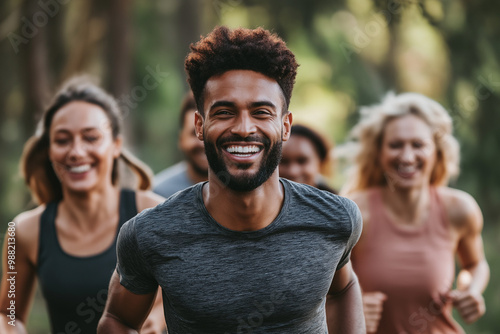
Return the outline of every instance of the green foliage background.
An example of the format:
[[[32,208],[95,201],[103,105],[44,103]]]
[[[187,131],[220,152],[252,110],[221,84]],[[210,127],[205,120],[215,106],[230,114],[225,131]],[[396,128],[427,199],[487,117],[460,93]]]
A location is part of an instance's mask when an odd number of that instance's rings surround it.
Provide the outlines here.
[[[45,89],[51,93],[69,75],[83,71],[101,78],[104,86],[117,94],[131,94],[135,86],[141,86],[149,68],[158,68],[169,75],[153,90],[148,91],[125,115],[127,145],[156,172],[181,159],[176,145],[179,104],[187,86],[183,69],[183,60],[189,49],[189,45],[217,25],[252,27],[262,26],[279,34],[297,56],[300,67],[290,109],[294,113],[295,121],[312,125],[338,144],[344,142],[350,128],[357,120],[359,106],[377,103],[387,92],[417,91],[434,98],[447,108],[454,119],[455,131],[462,148],[461,177],[451,185],[471,193],[479,203],[485,217],[484,236],[486,256],[490,264],[492,280],[485,294],[487,313],[478,323],[464,327],[468,333],[500,333],[500,285],[498,278],[500,267],[500,176],[498,172],[500,137],[499,127],[500,77],[499,58],[500,50],[500,3],[491,1],[443,0],[396,1],[378,0],[309,1],[217,0],[89,1],[75,0],[60,6],[59,11],[39,30],[48,36],[45,46],[49,86]],[[21,34],[23,25],[24,10],[28,4],[37,9],[38,2],[29,0],[5,0],[0,3],[0,189],[0,227],[2,232],[17,213],[32,207],[27,189],[18,173],[18,163],[24,142],[33,133],[39,112],[33,107],[47,101],[34,100],[29,87],[30,80],[43,76],[39,69],[26,67],[30,59],[38,59],[34,38],[15,51],[11,33]],[[130,73],[125,90],[114,90],[109,68],[115,59],[108,59],[113,41],[124,35],[128,42],[129,67],[123,70]],[[44,304],[37,296],[28,326],[30,333],[48,333]],[[127,3],[127,31],[112,31],[108,21]],[[340,168],[331,183],[339,189],[344,177]]]

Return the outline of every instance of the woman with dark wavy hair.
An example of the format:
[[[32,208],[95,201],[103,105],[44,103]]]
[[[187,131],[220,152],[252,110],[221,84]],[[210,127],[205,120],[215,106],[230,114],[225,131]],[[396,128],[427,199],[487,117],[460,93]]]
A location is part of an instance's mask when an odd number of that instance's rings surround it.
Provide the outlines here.
[[[95,333],[106,301],[109,281],[116,264],[116,238],[121,225],[141,211],[161,203],[163,199],[148,190],[151,184],[149,168],[122,148],[123,139],[120,133],[121,113],[116,101],[108,94],[85,77],[77,77],[68,81],[56,95],[51,105],[44,113],[36,133],[26,143],[21,160],[21,169],[34,200],[40,205],[36,208],[20,214],[13,221],[14,228],[8,231],[4,244],[4,250],[2,282],[7,282],[8,272],[15,272],[15,296],[9,293],[9,284],[2,284],[0,299],[0,333],[26,333],[25,326],[33,296],[37,278],[46,301],[52,333]],[[161,308],[158,303],[143,331],[150,333],[160,333],[165,327]],[[121,188],[118,170],[121,162],[137,176],[137,190]],[[15,301],[15,327],[8,323],[12,320],[8,308]],[[11,255],[15,249],[15,264]]]

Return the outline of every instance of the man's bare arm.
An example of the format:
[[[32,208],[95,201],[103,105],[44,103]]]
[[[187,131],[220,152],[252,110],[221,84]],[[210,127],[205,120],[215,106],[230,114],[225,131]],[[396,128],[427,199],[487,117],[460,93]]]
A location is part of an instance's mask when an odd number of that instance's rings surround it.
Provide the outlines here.
[[[353,270],[350,262],[336,272],[328,294],[326,304],[326,314],[329,333],[352,334],[366,333],[365,322],[363,312],[363,307],[361,291],[357,278]]]
[[[118,333],[137,334],[148,315],[154,303],[156,291],[152,293],[143,295],[134,294],[121,285],[119,281],[119,276],[115,270],[111,279],[107,303],[105,309],[98,326],[97,333],[101,334],[114,333]]]

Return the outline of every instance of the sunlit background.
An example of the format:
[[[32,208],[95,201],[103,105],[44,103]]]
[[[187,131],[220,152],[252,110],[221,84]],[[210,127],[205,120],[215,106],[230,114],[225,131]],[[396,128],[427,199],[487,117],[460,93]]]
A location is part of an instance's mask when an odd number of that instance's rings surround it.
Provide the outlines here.
[[[313,126],[338,145],[344,142],[350,128],[356,121],[359,106],[377,103],[389,91],[399,92],[412,91],[423,93],[443,104],[451,114],[462,150],[461,177],[451,185],[471,193],[482,208],[485,219],[484,235],[486,255],[491,267],[492,278],[486,294],[487,313],[477,324],[464,327],[467,333],[500,333],[500,204],[500,130],[500,19],[500,3],[494,1],[450,0],[391,1],[355,0],[334,1],[192,0],[1,0],[0,6],[0,228],[4,232],[8,223],[16,214],[34,206],[17,169],[24,142],[33,132],[43,109],[57,86],[64,80],[77,73],[89,73],[101,79],[102,85],[117,97],[125,112],[126,136],[129,147],[156,172],[182,159],[177,147],[178,112],[182,96],[187,88],[182,64],[191,44],[220,24],[232,27],[264,27],[279,34],[295,54],[300,66],[290,108],[296,121]],[[38,295],[28,325],[29,333],[49,333],[43,300]],[[340,188],[344,179],[342,166],[337,166],[336,175],[330,182],[336,189]],[[156,85],[143,84],[146,77],[155,78]]]

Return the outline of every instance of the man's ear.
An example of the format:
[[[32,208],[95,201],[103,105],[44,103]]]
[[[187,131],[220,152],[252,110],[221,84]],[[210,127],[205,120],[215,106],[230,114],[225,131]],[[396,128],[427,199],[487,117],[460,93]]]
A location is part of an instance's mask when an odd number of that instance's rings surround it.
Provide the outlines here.
[[[292,112],[288,111],[286,115],[283,118],[283,132],[282,139],[283,141],[287,141],[290,137],[292,123],[293,117]]]
[[[203,133],[203,126],[204,120],[202,115],[196,109],[195,114],[195,129],[197,138],[202,141],[204,140]]]

